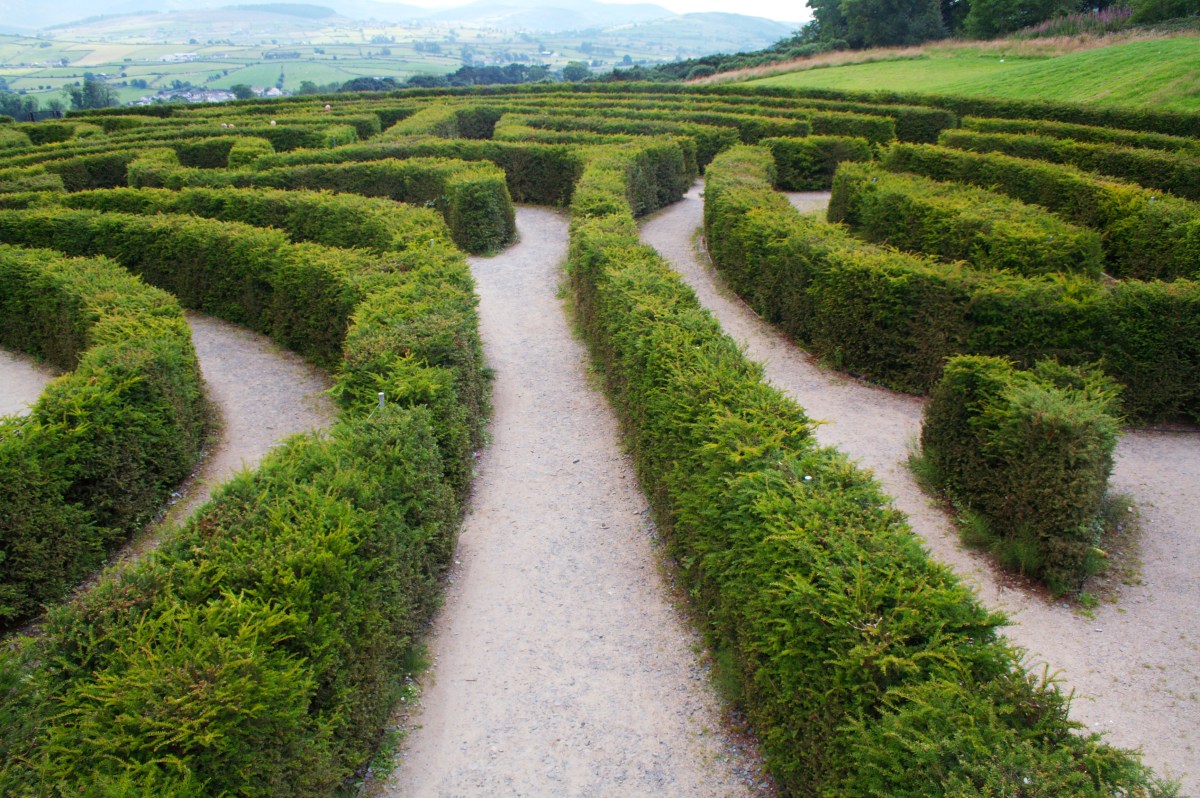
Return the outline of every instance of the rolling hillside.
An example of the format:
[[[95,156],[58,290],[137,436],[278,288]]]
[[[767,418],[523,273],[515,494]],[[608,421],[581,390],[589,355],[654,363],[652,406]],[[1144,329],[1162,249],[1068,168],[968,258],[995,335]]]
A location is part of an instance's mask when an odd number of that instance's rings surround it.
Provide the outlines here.
[[[1200,36],[1192,35],[1169,38],[1148,39],[1047,57],[1024,57],[1004,51],[1000,42],[978,47],[942,45],[907,51],[905,57],[872,62],[804,69],[750,81],[750,85],[767,85],[862,90],[889,90],[1087,102],[1103,105],[1140,105],[1183,110],[1200,110]]]

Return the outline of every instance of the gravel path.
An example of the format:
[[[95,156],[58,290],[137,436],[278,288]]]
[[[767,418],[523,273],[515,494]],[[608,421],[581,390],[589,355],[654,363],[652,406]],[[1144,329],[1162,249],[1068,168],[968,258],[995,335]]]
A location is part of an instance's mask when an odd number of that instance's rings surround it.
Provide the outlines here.
[[[59,374],[58,370],[38,362],[27,355],[0,348],[0,416],[24,414],[38,399],[48,383]]]
[[[187,317],[210,402],[217,412],[219,426],[217,439],[208,447],[200,467],[168,514],[170,521],[182,521],[209,498],[213,490],[240,469],[253,468],[276,443],[289,436],[330,426],[337,412],[325,392],[332,385],[328,374],[262,335],[240,326],[189,311]]]
[[[1200,505],[1200,435],[1133,432],[1124,435],[1118,446],[1112,488],[1133,497],[1143,514],[1142,584],[1123,588],[1117,602],[1096,607],[1093,619],[998,576],[986,559],[962,548],[947,516],[921,492],[903,464],[919,433],[923,399],[886,390],[822,368],[771,325],[765,323],[723,285],[706,260],[702,265],[693,246],[693,235],[703,222],[699,185],[683,199],[644,224],[642,238],[671,262],[733,337],[746,346],[749,358],[765,363],[768,379],[799,402],[813,418],[826,422],[816,430],[820,443],[841,449],[874,472],[937,559],[950,565],[975,587],[986,605],[1005,610],[1014,621],[1006,634],[1029,652],[1034,668],[1046,662],[1076,694],[1073,716],[1121,747],[1143,747],[1147,763],[1183,782],[1185,794],[1200,795],[1200,611],[1200,580],[1195,577],[1195,563],[1200,562],[1200,528],[1193,508]],[[803,210],[819,210],[824,193],[791,194],[792,203]]]
[[[589,381],[586,351],[572,334],[556,292],[566,251],[567,220],[547,209],[519,208],[520,243],[499,256],[471,261],[480,296],[481,330],[489,363],[495,370],[493,441],[482,457],[443,610],[436,622],[431,648],[434,659],[400,764],[384,792],[405,797],[520,797],[753,796],[759,770],[722,731],[721,711],[697,659],[698,641],[679,618],[656,568],[654,534],[631,465],[618,446],[618,426],[601,393]]]

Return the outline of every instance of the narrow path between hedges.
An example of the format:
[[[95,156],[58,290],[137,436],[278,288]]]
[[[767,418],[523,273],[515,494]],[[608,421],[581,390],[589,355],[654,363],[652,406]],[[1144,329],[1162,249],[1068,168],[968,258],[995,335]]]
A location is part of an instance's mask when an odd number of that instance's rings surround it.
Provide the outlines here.
[[[156,546],[169,525],[180,524],[212,495],[213,491],[240,470],[255,467],[272,447],[288,436],[328,427],[337,415],[333,403],[326,393],[331,384],[328,374],[263,335],[216,318],[188,311],[186,315],[211,407],[215,414],[215,432],[194,475],[182,486],[162,522],[145,529],[111,558],[120,568],[128,565]]]
[[[238,471],[255,467],[272,447],[288,436],[329,427],[337,415],[332,401],[326,393],[332,384],[328,374],[261,334],[221,320],[189,311],[186,315],[211,405],[217,413],[217,437],[206,449],[202,464],[169,514],[169,518],[181,522],[211,496],[212,491]]]
[[[1200,581],[1194,574],[1200,555],[1200,435],[1130,432],[1118,444],[1112,490],[1132,496],[1141,509],[1143,529],[1141,584],[1122,587],[1116,604],[1102,603],[1091,617],[1000,575],[985,558],[962,548],[947,515],[920,491],[904,463],[919,433],[924,400],[871,385],[822,367],[775,328],[762,320],[722,283],[706,257],[697,256],[694,235],[703,222],[700,186],[693,187],[685,198],[643,224],[642,238],[666,257],[752,359],[764,363],[769,381],[795,399],[812,418],[825,422],[816,430],[820,443],[840,449],[873,470],[937,560],[948,564],[976,588],[986,605],[1006,611],[1013,622],[1007,636],[1029,651],[1031,666],[1059,671],[1065,688],[1077,691],[1072,716],[1120,747],[1143,747],[1147,761],[1162,773],[1182,779],[1185,794],[1200,795],[1200,611]],[[807,192],[788,196],[800,211],[822,211],[829,195]]]
[[[423,686],[422,706],[406,721],[411,730],[397,770],[383,791],[407,798],[442,796],[602,797],[763,795],[757,764],[723,733],[720,709],[697,658],[698,640],[679,618],[656,567],[655,536],[630,463],[619,447],[617,421],[588,374],[586,351],[573,336],[557,291],[567,243],[567,219],[549,209],[519,208],[520,243],[494,258],[471,258],[480,298],[481,329],[488,363],[496,372],[491,445],[483,452],[444,605],[430,641],[434,664]]]
[[[48,383],[59,374],[57,370],[45,364],[39,363],[29,356],[24,354],[0,348],[0,416],[25,414],[38,399]]]

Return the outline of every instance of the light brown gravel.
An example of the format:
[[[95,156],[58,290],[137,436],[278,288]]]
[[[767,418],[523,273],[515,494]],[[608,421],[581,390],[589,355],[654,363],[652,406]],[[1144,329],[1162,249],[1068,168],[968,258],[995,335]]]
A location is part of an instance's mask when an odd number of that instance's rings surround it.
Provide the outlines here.
[[[986,559],[961,547],[947,514],[919,490],[904,463],[919,433],[923,399],[886,390],[821,367],[772,326],[762,321],[721,283],[706,257],[700,262],[692,238],[702,221],[702,201],[698,185],[680,202],[660,213],[643,226],[643,238],[669,260],[733,337],[746,346],[748,357],[765,364],[768,379],[824,424],[816,430],[820,443],[841,449],[875,473],[936,559],[950,565],[975,588],[986,605],[1006,611],[1014,623],[1005,634],[1029,652],[1029,663],[1038,670],[1044,663],[1061,677],[1063,688],[1076,691],[1072,716],[1120,747],[1143,748],[1146,761],[1161,773],[1181,779],[1185,794],[1200,794],[1200,586],[1194,570],[1200,559],[1200,529],[1195,508],[1200,505],[1200,434],[1128,432],[1119,443],[1111,488],[1133,496],[1143,515],[1142,584],[1123,588],[1114,603],[1102,603],[1091,618],[1066,603],[1053,601],[1001,577]],[[822,197],[811,193],[790,197],[801,210],[820,210]]]
[[[519,208],[520,244],[491,259],[471,259],[480,297],[481,329],[488,361],[496,372],[491,445],[483,452],[445,603],[431,642],[434,663],[400,763],[385,793],[404,797],[634,798],[638,796],[749,796],[760,779],[755,762],[736,754],[734,741],[723,734],[720,709],[697,656],[698,641],[679,620],[656,568],[654,532],[629,462],[618,446],[618,426],[603,397],[589,382],[585,348],[573,337],[556,292],[566,251],[567,221],[547,209]]]
[[[28,412],[30,406],[36,402],[48,383],[59,374],[57,370],[24,354],[0,348],[0,416],[9,415],[21,415]]]

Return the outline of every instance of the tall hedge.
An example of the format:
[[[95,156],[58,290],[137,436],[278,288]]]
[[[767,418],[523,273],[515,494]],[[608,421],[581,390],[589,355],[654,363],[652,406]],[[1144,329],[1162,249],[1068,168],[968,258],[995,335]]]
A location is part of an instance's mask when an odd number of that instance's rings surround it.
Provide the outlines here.
[[[830,221],[846,223],[865,239],[948,260],[965,260],[977,269],[1006,271],[1027,276],[1062,273],[1099,278],[1103,261],[1099,234],[1065,222],[1045,210],[979,188],[950,183],[941,183],[917,176],[887,172],[877,167],[846,163],[835,174],[828,216]]]
[[[1046,582],[1058,594],[1075,591],[1102,560],[1098,545],[1103,528],[1100,519],[1119,428],[1115,386],[1105,379],[1043,360],[1030,371],[1017,370],[1006,359],[974,356],[950,358],[926,405],[921,434],[922,453],[942,488],[955,498],[959,508],[977,513],[985,520],[988,536],[1003,560]]]
[[[412,241],[384,259],[342,253],[342,271],[330,275],[343,289],[308,294],[306,311],[319,319],[346,317],[336,392],[343,418],[327,438],[297,437],[270,454],[259,469],[235,478],[155,553],[52,614],[41,638],[14,641],[0,655],[0,791],[7,795],[328,796],[343,788],[372,754],[416,637],[430,615],[453,541],[474,448],[482,439],[488,401],[470,277],[463,257],[443,241]],[[160,233],[196,225],[176,238],[174,256],[192,251],[204,226],[229,251],[262,252],[267,232],[209,221],[168,219]],[[70,233],[107,220],[109,233],[134,250],[149,219],[68,215],[24,218],[26,229],[58,225],[61,241],[81,241]],[[281,260],[268,257],[219,269],[224,257],[209,249],[216,295],[242,291],[236,268],[263,279],[280,276]],[[231,314],[251,318],[259,301],[246,294],[248,305]],[[318,353],[325,342],[313,339],[296,347]],[[293,245],[298,256],[319,254],[311,245]],[[376,408],[377,392],[385,391],[386,408]],[[314,292],[311,278],[298,283]]]
[[[1085,143],[1031,134],[985,133],[967,130],[944,131],[939,138],[939,145],[978,152],[1000,152],[1018,157],[1075,165],[1085,170],[1131,181],[1147,187],[1160,189],[1186,199],[1200,200],[1200,154],[1159,151],[1120,146],[1110,143]]]
[[[1004,619],[985,610],[945,567],[934,564],[870,478],[838,453],[814,445],[810,422],[798,407],[772,388],[655,252],[641,244],[621,187],[612,185],[608,203],[598,197],[609,183],[586,172],[573,204],[569,266],[579,320],[619,413],[640,478],[700,610],[704,629],[764,746],[768,766],[791,795],[937,795],[1029,792],[1038,795],[1169,795],[1133,756],[1108,748],[1067,719],[1065,696],[1024,674],[1019,655],[995,632]]]
[[[110,261],[69,259],[48,251],[0,246],[0,344],[46,359],[71,373],[53,382],[27,416],[0,420],[0,628],[10,628],[38,611],[43,602],[55,600],[97,568],[107,553],[146,523],[193,468],[207,427],[201,379],[188,328],[174,298],[146,285]]]
[[[1102,361],[1105,371],[1123,385],[1123,411],[1128,417],[1145,420],[1200,416],[1200,285],[1193,280],[1105,283],[1074,277],[1023,277],[975,270],[891,250],[853,239],[845,228],[797,213],[770,185],[772,161],[766,150],[739,148],[721,155],[709,168],[706,181],[705,226],[708,249],[728,283],[761,314],[838,367],[907,391],[925,393],[934,385],[947,358],[960,353],[1010,356],[1024,365],[1052,356],[1074,366]]]
[[[869,162],[873,156],[869,143],[863,138],[839,136],[810,136],[802,138],[768,138],[759,143],[770,149],[774,158],[776,173],[776,185],[783,190],[800,191],[827,190],[831,188],[834,174],[841,162]]]
[[[1041,120],[967,117],[962,120],[963,129],[985,133],[1031,134],[1091,143],[1107,143],[1125,147],[1167,151],[1200,157],[1200,139],[1158,133],[1131,131],[1114,128]],[[937,143],[935,139],[926,143]]]
[[[896,144],[882,153],[881,164],[889,170],[920,174],[937,180],[967,183],[1003,193],[1020,201],[1045,207],[1065,220],[1100,231],[1108,270],[1116,277],[1144,279],[1196,278],[1200,273],[1200,205],[1114,180],[1108,180],[1084,173],[1075,167],[993,153],[976,153],[928,145]]]

